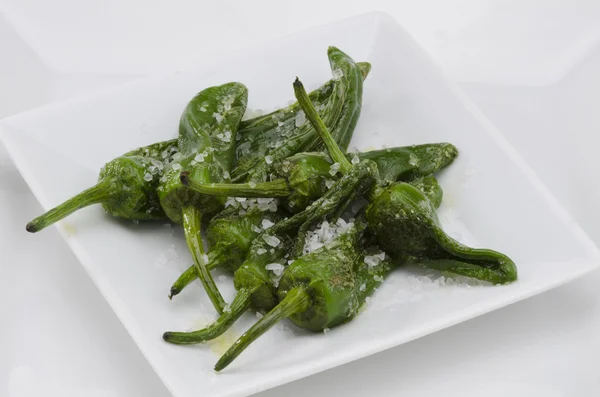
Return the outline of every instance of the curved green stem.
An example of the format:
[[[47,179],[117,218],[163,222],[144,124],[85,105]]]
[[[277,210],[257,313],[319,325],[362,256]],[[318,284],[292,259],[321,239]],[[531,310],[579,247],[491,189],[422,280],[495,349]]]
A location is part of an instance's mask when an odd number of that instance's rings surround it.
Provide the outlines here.
[[[191,265],[187,270],[185,270],[173,284],[170,290],[169,299],[173,299],[173,296],[177,295],[188,285],[198,278],[198,273],[196,269],[195,265]],[[221,264],[222,252],[217,248],[208,252],[208,262],[206,267],[209,271],[217,267]]]
[[[217,338],[230,328],[233,323],[250,307],[252,295],[257,289],[240,289],[231,303],[228,310],[222,314],[214,323],[203,329],[191,332],[164,332],[163,339],[168,342],[176,344],[193,344],[200,343]]]
[[[205,195],[228,197],[283,197],[289,196],[292,192],[290,187],[285,179],[278,179],[269,182],[255,183],[209,183],[199,182],[190,177],[189,172],[185,171],[180,176],[181,182],[192,190]]]
[[[115,185],[112,180],[103,180],[94,186],[86,190],[71,198],[28,223],[26,226],[27,231],[33,233],[37,232],[47,227],[64,218],[74,212],[80,209],[91,205],[105,202],[115,197],[118,193]]]
[[[205,253],[203,248],[201,234],[201,221],[202,213],[196,206],[187,206],[182,209],[184,233],[188,247],[191,252],[198,275],[209,297],[218,313],[221,314],[226,304],[217,287],[207,267],[208,257]]]
[[[300,80],[297,77],[294,83],[294,92],[297,99],[306,116],[323,141],[327,149],[329,154],[333,161],[340,164],[340,169],[344,174],[353,166],[341,150],[325,124],[318,114]]]
[[[308,309],[310,302],[310,297],[304,288],[298,287],[290,290],[282,301],[256,323],[238,339],[220,359],[215,366],[215,371],[220,371],[229,365],[236,358],[254,341],[281,320],[290,316],[296,313],[300,313]]]

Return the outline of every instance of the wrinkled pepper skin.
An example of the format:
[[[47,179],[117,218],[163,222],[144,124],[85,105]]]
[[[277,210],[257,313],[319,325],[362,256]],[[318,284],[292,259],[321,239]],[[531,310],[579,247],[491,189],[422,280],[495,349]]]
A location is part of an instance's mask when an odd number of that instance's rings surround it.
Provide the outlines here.
[[[255,208],[241,215],[238,208],[228,207],[212,218],[207,227],[206,234],[210,249],[208,253],[208,261],[207,266],[209,270],[220,268],[230,273],[234,273],[243,263],[253,242],[259,234],[258,230],[265,219],[275,223],[279,222],[283,217],[282,212],[264,212]],[[178,294],[188,285],[199,276],[194,266],[190,266],[171,287],[170,298]]]
[[[279,303],[238,339],[216,364],[215,370],[219,371],[225,368],[255,340],[267,331],[280,320],[288,318],[298,326],[315,332],[334,327],[349,321],[355,317],[366,298],[379,285],[392,269],[391,263],[385,260],[376,266],[370,267],[364,261],[362,233],[365,227],[360,222],[324,247],[298,258],[286,268],[280,281],[278,291]]]
[[[356,100],[357,95],[362,95],[363,71],[351,58],[335,47],[329,47],[328,55],[332,72],[340,71],[345,75],[334,80],[332,91],[327,101],[321,104],[319,112],[324,121],[334,132],[335,138],[340,140],[341,145],[345,149],[350,141],[357,119],[360,114],[360,101]],[[239,165],[232,175],[232,182],[252,181],[257,182],[264,182],[272,171],[272,164],[276,164],[299,152],[309,151],[320,146],[315,130],[308,122],[304,122],[299,128],[295,128],[286,138],[275,145],[269,153],[272,162],[268,163],[263,153],[251,161],[246,162],[243,166]],[[290,119],[290,123],[295,119]]]
[[[244,182],[247,176],[246,172],[250,170],[276,147],[277,142],[281,142],[295,133],[298,128],[296,124],[296,117],[301,109],[297,101],[287,107],[253,119],[241,122],[236,149],[236,161],[232,176],[233,182]],[[324,107],[331,96],[335,86],[335,80],[330,80],[319,88],[313,91],[309,95],[315,106]],[[366,79],[372,66],[367,62],[358,62],[357,64],[362,74],[363,79]]]
[[[506,256],[495,251],[467,247],[452,239],[443,231],[436,215],[436,207],[441,203],[442,195],[436,180],[429,179],[418,182],[416,187],[408,183],[401,182],[388,185],[383,181],[368,194],[369,203],[365,213],[369,228],[376,237],[380,246],[385,252],[398,259],[409,257],[416,258],[425,266],[498,284],[510,283],[517,279],[517,271],[514,262]],[[295,95],[325,145],[331,158],[340,163],[340,169],[343,174],[349,172],[354,168],[342,152],[307,96],[301,83],[296,79],[294,86]],[[444,151],[442,163],[455,154],[449,156]],[[426,191],[419,190],[419,184]]]
[[[165,166],[169,162],[177,147],[175,140],[157,143],[128,152],[104,165],[100,172],[97,184],[50,210],[27,224],[26,229],[30,232],[37,232],[82,208],[95,204],[102,204],[103,208],[114,217],[131,220],[158,220],[166,217],[161,207],[156,193],[156,189]],[[147,174],[151,177],[148,181]]]
[[[434,143],[382,149],[359,153],[357,153],[360,160],[368,159],[374,161],[378,167],[381,180],[386,182],[407,181],[420,177],[434,174],[452,163],[458,154],[457,148],[453,145],[449,143]],[[353,155],[346,155],[349,158]]]
[[[167,332],[162,336],[165,341],[176,344],[190,344],[199,343],[216,338],[224,332],[249,308],[266,311],[274,307],[277,303],[277,288],[266,267],[269,264],[278,263],[284,266],[289,258],[294,258],[298,245],[304,245],[303,240],[299,235],[304,234],[304,230],[312,226],[327,215],[337,214],[341,211],[337,198],[348,189],[349,184],[353,185],[352,193],[358,196],[371,189],[375,180],[367,178],[360,178],[361,184],[357,187],[355,182],[358,175],[362,174],[366,168],[372,173],[375,166],[372,162],[366,161],[363,165],[352,170],[348,175],[344,175],[337,184],[329,190],[318,200],[309,205],[305,210],[277,223],[260,234],[253,242],[245,261],[234,274],[234,285],[238,291],[236,296],[229,306],[229,310],[221,314],[218,320],[204,329],[191,332]],[[280,242],[274,247],[267,242],[275,236]]]
[[[170,163],[163,176],[157,190],[161,206],[169,218],[176,223],[182,223],[187,244],[193,259],[199,277],[216,310],[221,314],[226,304],[208,270],[208,258],[204,251],[201,235],[201,220],[204,215],[212,216],[222,209],[225,201],[223,197],[208,196],[192,191],[182,184],[180,179],[181,169],[185,169],[187,173],[203,184],[228,181],[231,168],[233,163],[236,138],[239,125],[246,108],[248,92],[242,83],[231,82],[220,86],[210,87],[197,94],[188,104],[182,114],[179,127],[178,147],[180,151],[178,160]]]
[[[321,197],[328,189],[328,185],[339,178],[339,174],[331,175],[332,162],[327,155],[320,153],[299,153],[284,160],[273,168],[273,180],[269,182],[236,184],[215,184],[208,186],[187,176],[182,179],[184,183],[192,189],[207,195],[216,195],[224,197],[279,197],[284,198],[283,203],[288,211],[294,213],[304,210],[307,205]],[[409,181],[425,177],[432,172],[436,172],[450,164],[458,153],[455,147],[448,143],[435,143],[415,146],[400,147],[346,155],[349,159],[356,156],[361,160],[369,160],[376,164],[382,182],[390,183],[399,179]]]
[[[513,261],[501,253],[486,249],[476,249],[465,246],[448,236],[443,230],[437,217],[435,207],[425,194],[417,188],[407,183],[397,183],[385,190],[368,206],[366,214],[369,225],[382,249],[391,255],[400,258],[406,255],[428,267],[499,284],[509,283],[517,279],[517,270]]]
[[[178,162],[171,163],[158,187],[158,194],[162,208],[171,220],[176,223],[182,223],[182,208],[192,205],[202,208],[204,214],[215,215],[224,205],[224,199],[195,194],[180,183],[180,173],[183,168],[196,179],[204,183],[224,182],[230,179],[226,177],[230,172],[234,157],[235,143],[238,127],[246,107],[248,94],[245,86],[240,83],[229,83],[221,86],[211,87],[202,91],[188,103],[181,117],[179,130],[178,147],[183,158]],[[199,154],[204,157],[202,161],[195,160]]]

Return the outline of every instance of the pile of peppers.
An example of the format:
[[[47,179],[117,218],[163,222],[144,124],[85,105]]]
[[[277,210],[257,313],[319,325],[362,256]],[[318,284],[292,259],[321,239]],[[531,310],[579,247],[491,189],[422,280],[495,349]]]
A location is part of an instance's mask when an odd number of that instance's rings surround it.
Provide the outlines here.
[[[217,372],[225,368],[256,339],[285,317],[297,326],[313,331],[324,331],[354,319],[361,306],[393,270],[408,263],[501,285],[517,280],[516,266],[510,258],[494,250],[468,247],[446,235],[436,215],[444,194],[434,175],[451,164],[459,153],[454,145],[443,142],[382,149],[361,153],[346,153],[361,112],[363,84],[371,69],[369,62],[356,62],[338,48],[329,47],[327,52],[333,78],[309,94],[297,78],[292,87],[297,101],[282,109],[244,121],[249,90],[238,81],[204,89],[189,101],[180,119],[178,138],[135,149],[107,163],[100,171],[98,183],[28,223],[25,229],[35,233],[84,207],[99,203],[113,217],[134,221],[168,220],[182,225],[193,264],[171,285],[170,300],[198,278],[220,317],[210,326],[193,332],[165,332],[162,339],[173,344],[197,344],[219,337],[249,308],[265,314],[231,346],[214,367]],[[232,274],[237,295],[226,304],[210,273],[217,267]],[[209,251],[205,251],[202,238],[208,241]]]

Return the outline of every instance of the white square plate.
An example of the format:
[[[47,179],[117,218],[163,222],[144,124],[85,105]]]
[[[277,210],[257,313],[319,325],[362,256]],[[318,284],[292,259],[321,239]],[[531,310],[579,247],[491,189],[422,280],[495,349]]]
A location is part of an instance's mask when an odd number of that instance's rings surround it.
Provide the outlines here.
[[[462,152],[456,162],[439,177],[446,194],[440,217],[449,233],[471,245],[493,248],[511,256],[519,266],[519,281],[506,287],[470,285],[417,276],[428,273],[409,268],[397,271],[379,289],[365,311],[352,322],[324,334],[306,333],[284,322],[261,338],[220,375],[211,370],[219,355],[257,318],[249,312],[223,338],[207,345],[183,347],[166,344],[161,340],[162,331],[198,328],[212,320],[214,311],[200,287],[189,288],[171,302],[166,298],[171,283],[191,263],[180,230],[173,231],[161,223],[135,225],[108,218],[98,205],[81,211],[58,224],[58,228],[162,380],[175,396],[244,396],[330,368],[406,342],[533,295],[583,275],[599,265],[599,252],[491,124],[453,87],[394,20],[382,14],[369,14],[316,28],[190,71],[158,79],[139,81],[95,95],[45,107],[2,120],[3,142],[29,185],[46,210],[95,182],[98,169],[108,160],[132,148],[175,136],[182,107],[196,92],[208,86],[238,79],[249,87],[251,108],[273,108],[293,98],[292,81],[297,74],[311,88],[319,85],[330,77],[326,53],[327,45],[337,45],[358,61],[370,61],[374,67],[365,84],[362,115],[352,144],[362,149],[439,141],[453,142]],[[230,278],[220,278],[219,284],[227,300],[234,296]],[[37,236],[30,235],[32,248]]]

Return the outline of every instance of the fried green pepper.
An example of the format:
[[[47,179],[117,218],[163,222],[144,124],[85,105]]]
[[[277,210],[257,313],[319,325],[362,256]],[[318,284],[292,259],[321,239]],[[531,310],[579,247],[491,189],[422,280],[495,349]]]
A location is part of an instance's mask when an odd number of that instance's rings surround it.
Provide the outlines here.
[[[253,189],[257,188],[256,180],[261,181],[265,178],[266,168],[256,167],[260,162],[264,161],[266,166],[279,167],[279,163],[274,163],[272,150],[277,150],[296,130],[297,118],[301,110],[297,102],[285,108],[246,122],[242,121],[240,134],[236,149],[237,163],[232,175],[234,180],[241,180],[246,179],[251,183],[236,187],[243,192],[246,188]],[[298,176],[302,174],[311,174],[318,171],[322,175],[326,175],[329,171],[329,165],[323,156],[311,154],[300,154],[284,160],[276,173],[284,172],[293,174],[288,178],[293,181],[298,181],[298,185],[292,185],[298,193],[283,202],[291,212],[297,212],[305,208],[309,202],[322,196],[326,188],[326,183],[324,179],[316,180],[308,180]],[[319,106],[325,108],[333,94],[340,90],[340,85],[334,78],[309,95]],[[196,181],[195,185],[198,193],[225,196],[235,196],[226,194],[231,189],[237,188],[228,184],[213,184],[209,186],[202,181]],[[187,285],[196,278],[194,271],[190,268],[181,275],[172,287],[170,297],[176,295]],[[361,76],[361,80],[366,78],[371,68],[371,64],[364,62],[358,62],[357,66]],[[268,197],[277,196],[278,186],[274,186],[275,191],[271,190],[259,197]],[[349,61],[345,59],[332,63],[332,67],[345,64]],[[330,48],[330,57],[340,57],[339,53]],[[189,173],[185,171],[182,175],[182,182],[186,183]],[[212,268],[218,265],[212,261],[210,253],[208,267]],[[293,146],[299,142],[296,138],[290,138]],[[345,109],[355,109],[345,104]],[[249,194],[241,196],[256,197]],[[343,133],[352,133],[346,129]],[[339,97],[337,102],[342,106]],[[240,244],[245,245],[242,240]],[[338,71],[342,69],[332,69]]]
[[[303,227],[308,228],[322,219],[314,216],[317,208],[335,217],[340,213],[339,203],[334,199],[345,192],[352,186],[351,196],[357,197],[364,194],[372,188],[376,180],[368,177],[358,178],[365,174],[364,165],[352,169],[348,174],[343,176],[324,196],[310,205],[305,210],[277,223],[260,234],[253,242],[245,262],[234,274],[234,285],[238,292],[226,311],[211,325],[201,330],[190,332],[167,332],[163,335],[163,339],[168,342],[178,344],[188,344],[199,343],[216,338],[227,330],[248,308],[252,307],[257,310],[269,310],[277,304],[276,286],[273,279],[269,273],[269,265],[284,266],[287,259],[291,259],[290,252],[295,243],[297,230]],[[362,181],[356,185],[356,180]]]
[[[433,203],[423,191],[408,183],[400,182],[384,187],[378,186],[371,191],[368,196],[370,202],[366,211],[366,217],[369,227],[376,237],[380,247],[393,257],[400,259],[409,256],[425,266],[494,283],[502,284],[514,281],[517,277],[517,270],[513,261],[502,253],[486,249],[477,249],[464,246],[450,237],[443,231],[436,214],[435,205],[442,197],[433,192]],[[343,154],[311,103],[300,81],[296,79],[294,86],[295,93],[308,118],[323,140],[332,159],[340,163],[340,170],[344,173],[352,169],[352,165]],[[338,200],[346,200],[343,196]]]
[[[215,366],[215,371],[220,371],[226,367],[255,340],[284,318],[289,318],[296,326],[313,331],[323,331],[352,320],[358,313],[360,307],[374,290],[392,270],[392,264],[386,259],[371,267],[365,260],[366,254],[362,247],[362,234],[365,226],[359,221],[333,241],[318,249],[298,258],[285,269],[279,283],[278,292],[279,303],[239,338],[220,359]]]
[[[265,211],[255,206],[246,210],[231,205],[210,220],[206,230],[206,234],[209,245],[207,269],[221,268],[230,273],[234,273],[244,261],[254,239],[261,233],[261,229],[265,227],[265,223],[277,223],[284,217],[280,211],[273,212]],[[171,288],[169,299],[178,294],[191,282],[199,277],[195,266],[191,266],[178,278]]]
[[[148,220],[165,219],[165,214],[161,207],[156,193],[156,189],[163,172],[163,168],[172,160],[172,156],[177,153],[177,142],[172,140],[157,143],[128,152],[105,164],[100,171],[98,183],[38,217],[27,224],[26,230],[33,233],[37,232],[64,218],[70,214],[82,208],[95,204],[101,204],[108,213],[115,217],[132,220]]]
[[[190,190],[180,182],[180,174],[182,167],[198,180],[208,184],[230,180],[229,172],[233,163],[236,137],[240,121],[245,111],[247,100],[247,88],[240,83],[229,83],[224,85],[207,88],[196,95],[187,105],[181,117],[179,131],[178,144],[180,157],[166,168],[157,190],[161,206],[167,215],[173,222],[183,224],[186,241],[192,255],[196,269],[207,293],[217,311],[222,312],[225,303],[206,267],[208,258],[203,249],[201,234],[201,220],[203,215],[213,216],[224,207],[224,198],[202,195]]]
[[[338,139],[343,148],[346,148],[352,135],[357,120],[360,114],[363,74],[360,67],[347,55],[335,47],[328,47],[328,55],[332,72],[335,77],[331,93],[325,103],[321,104],[319,111],[328,126],[332,129],[334,137]],[[293,121],[300,126],[296,129],[289,136],[273,143],[275,147],[267,154],[258,150],[259,155],[244,163],[239,165],[232,175],[232,182],[252,181],[257,182],[264,182],[270,174],[274,164],[278,163],[298,152],[309,151],[320,146],[315,130],[309,123],[304,122],[303,117],[296,117]]]

